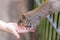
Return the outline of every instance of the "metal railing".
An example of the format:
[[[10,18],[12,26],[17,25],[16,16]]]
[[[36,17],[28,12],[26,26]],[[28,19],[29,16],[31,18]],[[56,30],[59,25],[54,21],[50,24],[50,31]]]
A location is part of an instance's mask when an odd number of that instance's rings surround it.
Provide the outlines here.
[[[41,27],[38,27],[38,40],[60,40],[59,38],[60,32],[59,24],[60,22],[60,17],[59,19],[60,15],[59,13],[55,13],[55,14],[48,15],[47,18],[48,19],[45,19],[41,22],[39,26]],[[46,0],[35,0],[35,1],[38,6],[43,2]]]

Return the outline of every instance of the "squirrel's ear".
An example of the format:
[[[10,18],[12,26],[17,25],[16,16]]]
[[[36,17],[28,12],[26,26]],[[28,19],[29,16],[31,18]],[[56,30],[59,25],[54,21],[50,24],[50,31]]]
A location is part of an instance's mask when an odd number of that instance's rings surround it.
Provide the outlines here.
[[[22,14],[22,19],[26,19],[26,14]]]
[[[22,14],[24,13],[20,14],[20,19],[25,19],[26,18],[26,14]]]

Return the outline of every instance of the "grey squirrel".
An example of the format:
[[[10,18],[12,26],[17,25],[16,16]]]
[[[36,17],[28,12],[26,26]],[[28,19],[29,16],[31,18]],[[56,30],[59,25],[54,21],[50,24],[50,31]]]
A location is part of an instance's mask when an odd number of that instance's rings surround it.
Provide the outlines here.
[[[27,12],[23,14],[21,14],[25,16],[25,20],[26,19],[30,18],[28,19],[32,21],[32,26],[35,26],[32,28],[36,28],[36,27],[39,23],[40,20],[44,18],[46,18],[47,15],[53,13],[54,12],[60,12],[60,0],[48,0],[42,4],[38,7],[33,10]],[[24,17],[22,15],[22,19],[24,19]],[[33,20],[38,20],[36,21]],[[50,13],[50,12],[51,12],[52,13]],[[26,23],[27,23],[27,22],[26,21]]]

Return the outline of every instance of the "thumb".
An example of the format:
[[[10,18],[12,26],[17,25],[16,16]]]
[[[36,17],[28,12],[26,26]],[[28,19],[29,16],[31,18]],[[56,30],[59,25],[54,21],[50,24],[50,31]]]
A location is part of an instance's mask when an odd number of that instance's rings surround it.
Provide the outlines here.
[[[15,23],[8,23],[8,27],[9,25],[8,29],[11,31],[9,32],[16,36],[17,39],[21,38],[20,37],[17,31],[15,26],[17,26],[13,24]]]
[[[14,29],[13,33],[16,37],[18,40],[20,37],[20,36]]]

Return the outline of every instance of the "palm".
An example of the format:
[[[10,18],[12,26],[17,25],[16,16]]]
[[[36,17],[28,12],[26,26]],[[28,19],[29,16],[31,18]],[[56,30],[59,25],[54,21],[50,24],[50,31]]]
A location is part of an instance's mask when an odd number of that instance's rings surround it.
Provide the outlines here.
[[[13,28],[13,26],[17,28],[15,30],[19,33],[25,33],[30,32],[34,32],[36,30],[29,30],[24,27],[20,28],[17,24],[18,23],[8,23],[12,25]]]

